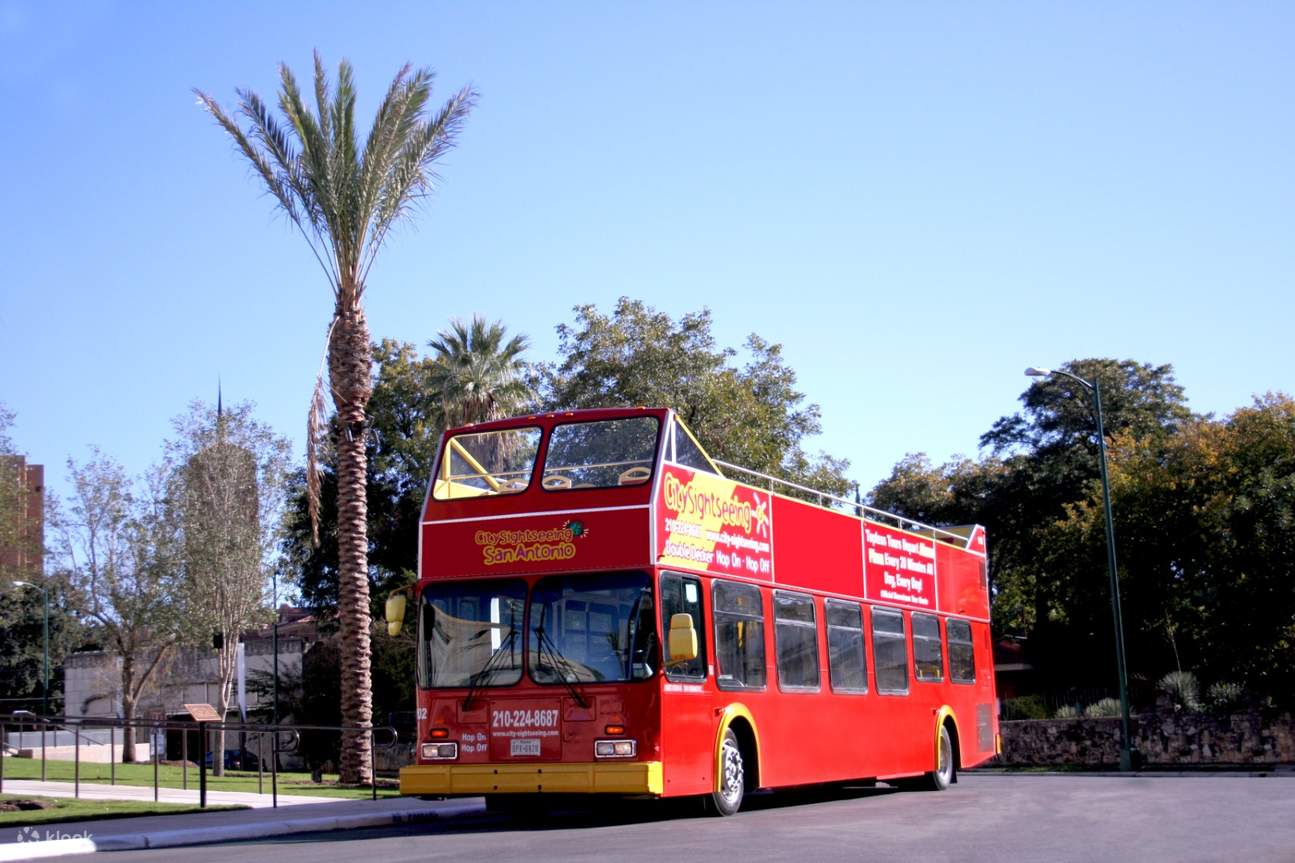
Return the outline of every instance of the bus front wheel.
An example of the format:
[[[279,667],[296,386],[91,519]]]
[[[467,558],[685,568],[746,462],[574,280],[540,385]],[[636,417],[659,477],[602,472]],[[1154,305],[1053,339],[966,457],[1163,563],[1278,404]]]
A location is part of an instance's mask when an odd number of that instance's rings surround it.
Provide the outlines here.
[[[721,747],[719,763],[720,769],[716,790],[711,793],[712,802],[717,813],[723,816],[735,815],[741,807],[745,790],[745,767],[741,749],[737,736],[730,727],[725,733]]]

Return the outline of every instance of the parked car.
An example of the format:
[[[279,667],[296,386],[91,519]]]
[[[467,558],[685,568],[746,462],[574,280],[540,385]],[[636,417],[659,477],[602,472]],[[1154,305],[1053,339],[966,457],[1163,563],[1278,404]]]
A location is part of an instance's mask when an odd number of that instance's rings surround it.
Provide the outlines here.
[[[228,770],[246,770],[253,771],[258,769],[258,760],[256,755],[247,751],[240,752],[227,750],[224,754],[224,767]],[[213,765],[213,753],[208,752],[206,756],[206,766],[210,769]]]

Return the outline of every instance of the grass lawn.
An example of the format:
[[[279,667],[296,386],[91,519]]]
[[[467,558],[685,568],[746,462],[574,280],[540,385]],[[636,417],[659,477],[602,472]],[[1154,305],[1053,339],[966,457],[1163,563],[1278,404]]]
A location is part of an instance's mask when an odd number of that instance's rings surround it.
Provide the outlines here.
[[[34,797],[27,795],[0,795],[0,803],[17,800],[37,800],[53,808],[12,811],[0,811],[0,827],[6,828],[74,821],[107,819],[145,815],[178,814],[202,811],[211,811],[248,808],[240,806],[210,806],[205,810],[200,810],[196,805],[157,803],[141,801],[114,801],[80,800],[67,798]]]
[[[278,789],[280,794],[321,796],[357,799],[369,798],[371,789],[339,786],[337,775],[324,774],[322,784],[313,783],[309,773],[279,772]],[[257,772],[229,771],[222,777],[212,776],[209,770],[207,780],[209,791],[257,792],[258,788]],[[153,768],[151,764],[116,764],[116,783],[123,785],[152,787],[153,782]],[[5,779],[40,780],[40,759],[6,758],[3,766]],[[80,781],[90,783],[108,783],[110,778],[110,764],[81,762]],[[49,760],[47,764],[47,781],[72,782],[74,773],[74,762]],[[182,788],[182,767],[161,764],[158,769],[158,780],[161,787]],[[199,770],[191,766],[188,770],[188,788],[195,791],[199,785]],[[390,787],[382,787],[380,778],[379,797],[399,796],[394,782]],[[271,789],[271,777],[268,771],[263,776],[263,792],[268,795]]]

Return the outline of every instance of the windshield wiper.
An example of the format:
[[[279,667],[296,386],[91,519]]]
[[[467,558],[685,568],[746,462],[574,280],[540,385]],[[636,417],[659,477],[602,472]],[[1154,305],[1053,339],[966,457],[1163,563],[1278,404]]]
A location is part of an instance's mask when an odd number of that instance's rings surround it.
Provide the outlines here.
[[[558,674],[570,694],[581,708],[589,708],[588,700],[579,691],[572,680],[568,678],[567,673],[574,677],[576,673],[574,668],[568,659],[561,653],[548,635],[544,628],[544,621],[548,608],[547,604],[541,612],[540,623],[535,629],[539,642],[538,649],[541,659],[547,649],[551,666]]]
[[[511,646],[517,634],[516,626],[510,628],[509,634],[505,638],[498,648],[494,650],[481,669],[469,677],[469,688],[463,704],[463,710],[469,710],[477,693],[486,680],[492,675],[499,663],[499,659],[506,654],[511,656]]]

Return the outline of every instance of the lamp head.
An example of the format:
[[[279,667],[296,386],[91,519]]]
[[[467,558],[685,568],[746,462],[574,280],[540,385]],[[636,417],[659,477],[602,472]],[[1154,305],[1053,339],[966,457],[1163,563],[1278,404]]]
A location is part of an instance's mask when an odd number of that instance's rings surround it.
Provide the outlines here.
[[[19,587],[35,587],[35,585],[31,583],[26,581],[17,580],[12,582],[13,585]]]
[[[1044,368],[1028,367],[1024,373],[1026,376],[1037,377],[1048,377],[1053,373],[1051,369]]]

